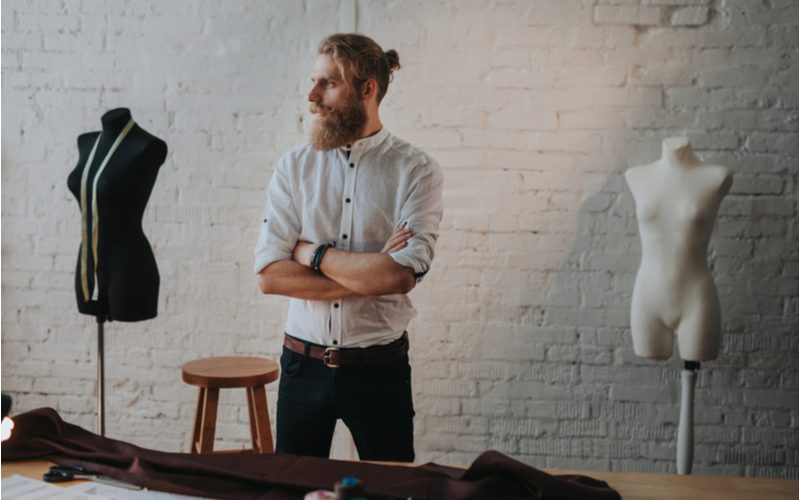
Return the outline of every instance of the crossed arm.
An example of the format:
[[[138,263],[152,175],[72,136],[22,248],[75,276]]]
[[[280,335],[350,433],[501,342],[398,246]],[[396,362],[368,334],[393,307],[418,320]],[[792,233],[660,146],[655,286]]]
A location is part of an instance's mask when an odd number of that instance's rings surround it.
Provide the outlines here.
[[[272,263],[258,273],[258,285],[263,294],[274,294],[310,300],[333,300],[355,295],[382,295],[400,293],[408,293],[416,283],[412,269],[399,264],[392,259],[389,254],[404,247],[412,232],[410,228],[398,228],[379,253],[361,253],[344,251],[334,248],[328,249],[321,263],[320,268],[323,274],[319,274],[310,269],[310,262],[317,245],[312,243],[301,241],[296,244],[291,260],[280,260]]]

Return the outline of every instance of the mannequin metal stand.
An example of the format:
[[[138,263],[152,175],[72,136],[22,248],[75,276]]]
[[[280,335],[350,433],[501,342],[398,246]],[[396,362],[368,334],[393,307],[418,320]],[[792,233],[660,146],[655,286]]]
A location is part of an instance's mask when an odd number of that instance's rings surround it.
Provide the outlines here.
[[[105,436],[104,410],[104,324],[107,319],[103,316],[97,316],[98,334],[98,341],[97,345],[98,349],[98,370],[97,374],[98,380],[98,421],[99,433],[101,436]]]
[[[700,367],[700,363],[695,361],[685,361],[681,377],[682,383],[681,409],[679,423],[677,449],[677,470],[678,474],[687,475],[691,474],[694,444],[693,441],[693,421],[694,391],[696,383],[697,373]]]

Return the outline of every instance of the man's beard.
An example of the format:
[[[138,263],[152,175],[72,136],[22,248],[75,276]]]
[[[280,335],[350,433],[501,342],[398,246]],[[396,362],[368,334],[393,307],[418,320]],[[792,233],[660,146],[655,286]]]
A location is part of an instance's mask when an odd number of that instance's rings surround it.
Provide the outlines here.
[[[363,131],[367,121],[367,115],[365,105],[356,98],[352,98],[340,109],[324,107],[311,103],[310,110],[315,116],[309,136],[309,142],[314,149],[325,151],[344,146],[358,140]]]

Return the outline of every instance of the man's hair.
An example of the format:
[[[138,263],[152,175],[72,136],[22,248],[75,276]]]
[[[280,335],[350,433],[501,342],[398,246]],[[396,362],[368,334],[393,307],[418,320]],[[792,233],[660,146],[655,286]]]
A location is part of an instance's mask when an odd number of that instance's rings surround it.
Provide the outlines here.
[[[332,58],[339,68],[345,79],[349,73],[350,77],[350,82],[357,94],[368,79],[374,79],[378,83],[377,102],[380,103],[387,91],[388,85],[392,78],[393,71],[400,68],[399,55],[395,50],[384,51],[375,41],[368,37],[357,33],[341,33],[331,35],[322,40],[318,49],[318,53],[328,55]]]

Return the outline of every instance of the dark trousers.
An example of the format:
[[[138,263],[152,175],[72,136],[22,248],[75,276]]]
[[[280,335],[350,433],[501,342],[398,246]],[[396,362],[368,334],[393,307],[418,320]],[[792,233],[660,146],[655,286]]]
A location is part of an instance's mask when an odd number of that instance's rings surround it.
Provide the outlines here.
[[[276,452],[310,456],[328,457],[337,419],[342,419],[351,433],[361,460],[395,461],[412,462],[415,457],[413,442],[413,418],[415,414],[412,399],[410,374],[411,370],[407,355],[389,364],[346,366],[334,369],[326,367],[322,362],[284,348],[281,358],[281,373],[277,406],[277,429]]]

